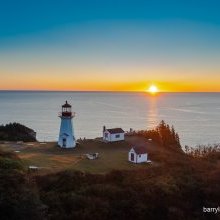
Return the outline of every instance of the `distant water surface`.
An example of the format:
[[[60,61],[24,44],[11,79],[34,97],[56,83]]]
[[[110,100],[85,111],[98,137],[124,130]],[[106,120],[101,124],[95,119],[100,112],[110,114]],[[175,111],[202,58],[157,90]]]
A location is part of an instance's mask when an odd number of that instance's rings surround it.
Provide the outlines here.
[[[72,104],[72,107],[76,114],[74,121],[75,134],[76,138],[82,137],[92,138],[101,136],[103,124],[108,128],[121,127],[125,130],[134,129],[147,129],[154,128],[162,119],[171,125],[173,125],[180,136],[182,145],[188,145],[193,146],[199,144],[216,143],[220,143],[220,93],[168,93],[151,96],[146,93],[86,92],[28,92],[6,91],[0,91],[0,124],[12,122],[19,122],[33,128],[37,133],[38,140],[43,141],[56,141],[58,136],[60,121],[58,117],[58,113],[61,109],[61,105],[67,100]]]

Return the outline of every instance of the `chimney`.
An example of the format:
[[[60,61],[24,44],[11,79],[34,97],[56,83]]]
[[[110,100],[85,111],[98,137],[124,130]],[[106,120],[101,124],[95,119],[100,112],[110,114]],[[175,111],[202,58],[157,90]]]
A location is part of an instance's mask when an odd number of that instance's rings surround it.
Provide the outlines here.
[[[105,132],[106,128],[107,127],[103,126],[103,132]]]

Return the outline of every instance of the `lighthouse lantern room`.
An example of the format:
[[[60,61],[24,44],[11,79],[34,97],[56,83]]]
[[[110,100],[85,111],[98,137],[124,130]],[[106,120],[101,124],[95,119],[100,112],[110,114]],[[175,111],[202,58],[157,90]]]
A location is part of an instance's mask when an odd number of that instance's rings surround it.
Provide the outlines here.
[[[72,121],[72,119],[75,115],[75,113],[71,111],[72,106],[66,101],[67,102],[63,105],[62,106],[62,111],[59,115],[60,119],[61,117],[61,122],[59,136],[58,145],[63,148],[74,148],[76,145],[76,143],[74,135],[74,131]]]

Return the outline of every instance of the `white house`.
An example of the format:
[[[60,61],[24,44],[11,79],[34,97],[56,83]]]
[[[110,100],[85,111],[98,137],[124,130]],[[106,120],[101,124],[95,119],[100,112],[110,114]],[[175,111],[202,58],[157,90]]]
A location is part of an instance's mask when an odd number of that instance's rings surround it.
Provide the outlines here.
[[[123,141],[125,139],[124,130],[121,128],[106,129],[104,125],[103,130],[103,140],[109,142]]]
[[[132,147],[129,152],[128,155],[128,160],[131,162],[135,163],[139,163],[148,162],[148,155],[145,147],[139,146],[135,146],[137,147]]]

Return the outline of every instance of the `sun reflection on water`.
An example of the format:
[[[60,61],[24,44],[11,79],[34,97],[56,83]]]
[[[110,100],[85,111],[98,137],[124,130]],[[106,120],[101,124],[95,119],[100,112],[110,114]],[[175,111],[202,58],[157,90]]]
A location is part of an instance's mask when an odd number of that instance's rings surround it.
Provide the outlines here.
[[[159,122],[158,111],[158,105],[157,107],[158,101],[158,97],[152,96],[148,96],[149,105],[147,111],[147,127],[148,129],[152,129],[156,127],[157,126]]]

